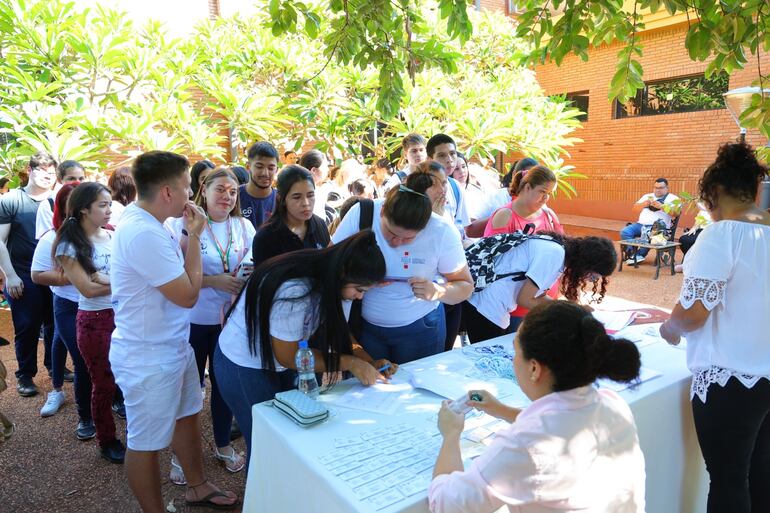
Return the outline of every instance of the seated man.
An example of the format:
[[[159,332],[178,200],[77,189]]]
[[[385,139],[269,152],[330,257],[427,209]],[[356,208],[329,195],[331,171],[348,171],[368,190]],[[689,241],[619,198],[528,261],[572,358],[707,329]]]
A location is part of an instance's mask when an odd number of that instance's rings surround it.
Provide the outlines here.
[[[632,239],[641,237],[643,233],[648,232],[654,223],[659,220],[665,223],[666,227],[671,228],[672,218],[677,216],[681,207],[672,203],[679,199],[676,195],[669,193],[668,182],[665,178],[657,178],[654,183],[654,193],[642,196],[632,207],[635,212],[639,212],[638,222],[627,225],[620,233],[621,240]],[[629,256],[626,263],[631,264],[644,260],[649,250],[645,248],[639,248],[635,260]]]

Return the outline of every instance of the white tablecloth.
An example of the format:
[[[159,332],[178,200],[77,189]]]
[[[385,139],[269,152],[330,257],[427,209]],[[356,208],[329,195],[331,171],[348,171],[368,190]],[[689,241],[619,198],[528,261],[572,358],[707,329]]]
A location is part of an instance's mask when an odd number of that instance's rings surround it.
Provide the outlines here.
[[[432,393],[417,389],[408,400],[403,401],[395,415],[385,415],[329,405],[333,415],[326,423],[307,429],[300,428],[278,411],[264,403],[253,406],[252,455],[244,500],[244,512],[275,513],[325,513],[371,512],[378,511],[367,502],[358,500],[349,486],[329,472],[319,458],[335,450],[335,438],[355,436],[382,427],[407,424],[422,429],[432,428],[442,398]],[[708,480],[693,425],[689,394],[691,375],[685,365],[685,350],[669,346],[661,340],[640,348],[643,366],[663,374],[643,383],[635,390],[628,389],[619,393],[629,402],[636,420],[641,445],[646,461],[646,500],[648,513],[705,513]],[[425,491],[380,510],[385,513],[423,513],[428,511]],[[406,366],[406,368],[444,361],[450,362],[458,356],[445,353]],[[341,395],[357,382],[349,380],[336,386],[330,394]],[[512,334],[484,343],[512,345]]]

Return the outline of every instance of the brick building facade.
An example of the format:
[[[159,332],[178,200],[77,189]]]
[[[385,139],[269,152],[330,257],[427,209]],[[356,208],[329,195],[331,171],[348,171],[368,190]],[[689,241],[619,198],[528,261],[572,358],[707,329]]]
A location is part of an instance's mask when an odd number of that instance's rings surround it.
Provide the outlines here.
[[[660,176],[669,178],[672,193],[683,191],[695,193],[698,180],[704,169],[715,157],[719,144],[737,138],[738,129],[727,109],[621,118],[615,119],[612,102],[608,100],[609,85],[615,70],[620,45],[614,44],[591,49],[588,63],[569,55],[559,68],[551,63],[536,67],[537,80],[547,95],[588,91],[588,118],[575,134],[584,141],[569,149],[570,157],[564,160],[589,179],[572,181],[579,193],[575,199],[557,198],[550,204],[560,213],[620,220],[630,220],[636,217],[631,210],[631,204],[644,194],[651,192],[653,180]],[[658,14],[640,37],[643,49],[644,82],[702,74],[708,63],[691,61],[684,46],[687,24],[686,20]],[[751,85],[756,78],[756,59],[752,58],[747,68],[730,76],[729,89]],[[748,141],[756,146],[768,143],[755,131],[749,131]],[[496,10],[507,10],[507,0],[481,2]],[[762,55],[762,68],[770,69],[770,55]]]

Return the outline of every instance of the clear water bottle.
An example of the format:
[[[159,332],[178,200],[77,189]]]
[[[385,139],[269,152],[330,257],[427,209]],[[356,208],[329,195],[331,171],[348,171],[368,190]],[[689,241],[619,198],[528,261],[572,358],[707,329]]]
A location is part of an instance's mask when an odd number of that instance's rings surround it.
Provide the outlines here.
[[[295,358],[295,362],[298,375],[298,390],[313,398],[317,398],[319,394],[319,387],[316,378],[314,367],[314,357],[313,353],[308,346],[308,340],[301,340]]]

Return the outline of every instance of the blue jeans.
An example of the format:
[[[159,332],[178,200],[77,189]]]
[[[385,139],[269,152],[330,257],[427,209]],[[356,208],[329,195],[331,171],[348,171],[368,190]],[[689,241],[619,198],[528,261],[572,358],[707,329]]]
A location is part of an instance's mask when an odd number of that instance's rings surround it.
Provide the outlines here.
[[[639,223],[633,223],[628,225],[620,231],[621,240],[639,238],[642,234],[643,225]],[[649,251],[649,248],[638,248],[637,255],[641,257],[646,256]],[[625,257],[622,254],[621,257]]]
[[[243,367],[234,363],[225,356],[217,345],[213,361],[221,395],[234,415],[243,434],[247,445],[247,463],[251,455],[252,414],[251,410],[253,405],[273,398],[277,392],[289,390],[296,387],[296,371],[288,370],[281,372]]]
[[[372,358],[376,360],[384,358],[398,364],[405,363],[442,352],[444,348],[446,335],[446,328],[443,304],[439,303],[437,308],[411,324],[405,326],[388,328],[377,326],[368,322],[364,319],[362,323],[362,334],[360,342]]]
[[[44,364],[47,369],[51,370],[51,348],[53,340],[53,332],[52,295],[48,287],[34,284],[29,276],[20,276],[24,287],[22,297],[15,299],[5,289],[4,294],[10,306],[15,335],[14,340],[18,369],[15,374],[17,378],[33,378],[37,373],[37,348],[41,330],[43,327],[44,343]]]
[[[233,414],[221,396],[214,368],[214,357],[221,329],[221,325],[207,325],[191,324],[189,342],[195,354],[201,385],[204,386],[204,373],[207,360],[209,361],[209,375],[211,383],[211,396],[210,401],[212,424],[216,446],[221,448],[226,447],[230,444],[230,429],[232,422]]]
[[[78,307],[78,303],[58,296],[54,294],[54,320],[56,332],[66,349],[70,353],[74,368],[74,392],[79,418],[83,420],[92,420],[91,401],[92,385],[89,373],[84,360],[77,345],[76,330],[76,319]],[[57,370],[56,372],[57,350],[56,341],[54,344],[54,386],[56,386]]]

